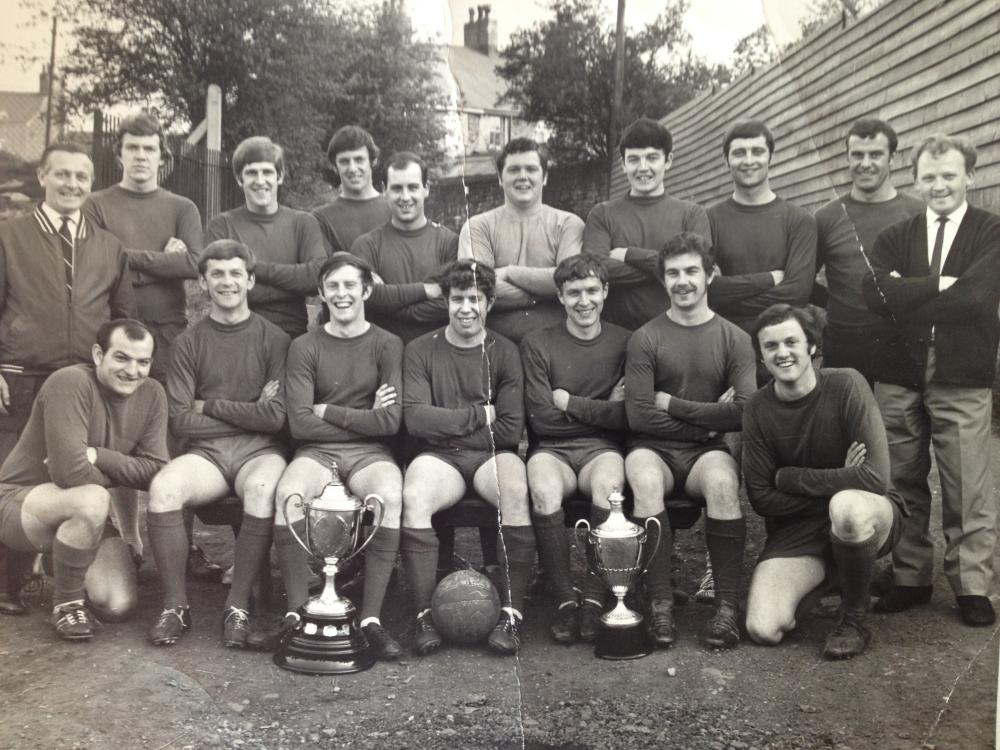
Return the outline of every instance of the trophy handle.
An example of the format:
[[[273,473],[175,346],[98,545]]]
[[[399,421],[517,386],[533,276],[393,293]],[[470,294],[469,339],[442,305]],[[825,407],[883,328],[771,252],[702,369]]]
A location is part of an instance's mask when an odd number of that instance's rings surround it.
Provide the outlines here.
[[[375,513],[375,517],[372,530],[368,537],[354,552],[344,559],[345,561],[350,559],[364,550],[366,546],[370,543],[375,534],[381,526],[384,518],[385,508],[384,500],[376,494],[373,493],[368,495],[364,498],[364,505],[363,512],[371,508]],[[374,506],[370,505],[369,501],[374,501]]]
[[[282,509],[286,522],[286,526],[299,545],[311,556],[313,554],[307,544],[296,532],[293,524],[289,522],[288,509],[289,502],[294,498],[298,496],[298,507],[304,507],[304,497],[299,493],[294,493],[285,497],[283,504]],[[307,541],[308,539],[308,522],[305,526]]]
[[[588,520],[584,518],[580,518],[574,525],[574,534],[577,540],[581,544],[585,544],[587,537],[591,530],[591,527]],[[581,533],[585,527],[586,532]]]
[[[647,560],[652,560],[658,548],[660,541],[662,532],[662,528],[659,520],[654,517],[648,517],[644,525],[648,536],[649,530],[649,525],[651,522],[655,524],[657,528],[657,536],[656,543],[653,547],[652,551],[646,557]],[[648,568],[642,570],[643,575]]]

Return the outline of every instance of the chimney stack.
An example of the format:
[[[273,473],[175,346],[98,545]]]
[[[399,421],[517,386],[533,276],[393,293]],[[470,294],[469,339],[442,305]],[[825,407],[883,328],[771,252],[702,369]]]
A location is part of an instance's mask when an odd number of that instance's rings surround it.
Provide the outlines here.
[[[491,5],[485,4],[469,9],[469,20],[464,26],[464,46],[478,51],[486,55],[497,54],[497,32],[496,21],[490,17]]]

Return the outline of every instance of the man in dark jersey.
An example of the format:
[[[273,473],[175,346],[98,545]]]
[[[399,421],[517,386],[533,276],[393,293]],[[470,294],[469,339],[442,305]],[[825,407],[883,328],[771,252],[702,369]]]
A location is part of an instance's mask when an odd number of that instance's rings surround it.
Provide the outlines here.
[[[891,173],[898,137],[891,126],[882,120],[865,118],[852,123],[846,137],[847,162],[852,185],[850,191],[829,202],[815,212],[818,236],[817,255],[817,271],[824,270],[828,292],[827,321],[823,334],[823,360],[826,367],[849,367],[859,371],[872,387],[876,378],[874,366],[886,335],[886,321],[867,307],[861,291],[861,281],[870,268],[870,255],[879,232],[920,212],[925,206],[918,198],[897,191],[892,182]]]
[[[256,258],[255,283],[250,287],[249,302],[250,309],[276,325],[293,338],[307,330],[306,296],[315,292],[315,280],[318,269],[327,257],[318,223],[312,215],[279,204],[278,189],[284,178],[283,149],[266,137],[251,137],[240,143],[232,155],[233,172],[245,195],[245,206],[218,215],[209,224],[205,233],[206,243],[221,239],[232,239],[250,248]]]
[[[137,578],[128,547],[109,526],[110,487],[123,486],[145,489],[156,472],[166,463],[167,405],[162,386],[148,377],[155,345],[151,333],[136,320],[116,319],[100,326],[92,352],[93,365],[72,365],[56,371],[41,387],[22,435],[0,470],[0,542],[16,552],[52,552],[54,582],[52,622],[58,635],[71,640],[92,638],[97,624],[89,610],[96,611],[102,620],[118,621],[127,617],[138,603]]]
[[[709,301],[711,308],[749,332],[757,315],[772,304],[781,302],[802,306],[809,301],[815,276],[816,222],[809,213],[775,195],[769,184],[769,169],[774,153],[774,136],[763,122],[750,120],[735,123],[726,133],[723,140],[723,152],[733,180],[734,192],[730,198],[709,208],[708,213],[716,258],[720,272],[710,288]],[[758,369],[759,380],[766,376],[763,369]]]
[[[593,572],[587,576],[581,611],[570,570],[570,544],[564,524],[563,500],[579,490],[592,498],[591,522],[595,526],[605,521],[609,513],[608,495],[624,488],[624,462],[621,448],[627,425],[624,384],[624,364],[629,332],[601,320],[601,313],[608,295],[607,273],[599,257],[586,253],[565,258],[556,268],[554,278],[567,317],[564,323],[530,332],[520,345],[525,381],[525,404],[531,440],[527,472],[532,504],[532,516],[541,563],[558,606],[550,631],[555,641],[569,645],[582,636],[586,640],[595,640],[606,587]]]
[[[525,465],[515,452],[524,427],[523,374],[516,345],[485,327],[486,316],[494,301],[495,275],[491,268],[475,261],[460,260],[446,266],[438,277],[448,303],[449,323],[445,328],[425,335],[406,345],[404,364],[404,418],[409,434],[421,441],[423,450],[409,465],[405,473],[400,551],[417,609],[415,651],[424,655],[441,646],[441,638],[431,619],[430,604],[436,581],[438,542],[430,521],[434,513],[457,504],[470,488],[500,511],[501,523],[498,541],[502,579],[499,586],[503,610],[487,642],[497,653],[515,655],[520,647],[519,625],[535,556],[535,535],[531,526]]]
[[[328,252],[349,251],[358,237],[386,223],[390,218],[390,211],[383,197],[373,186],[373,171],[377,164],[380,151],[371,135],[361,127],[350,125],[338,129],[332,136],[327,149],[327,158],[331,167],[329,176],[339,194],[332,202],[314,209],[313,214],[319,222]]]
[[[824,656],[835,660],[862,654],[871,637],[864,623],[869,606],[869,587],[876,558],[889,553],[899,536],[901,512],[895,496],[889,497],[889,452],[883,424],[873,396],[859,373],[850,369],[815,369],[812,362],[819,339],[818,326],[809,311],[777,304],[762,313],[755,322],[754,345],[774,380],[752,395],[744,407],[743,472],[750,504],[765,520],[767,537],[751,581],[747,604],[747,631],[752,639],[761,644],[777,644],[793,627],[811,593],[824,590],[824,580],[840,585],[842,603],[837,623],[826,639]]]
[[[649,118],[639,118],[625,129],[619,147],[622,168],[629,183],[629,192],[624,196],[595,205],[588,216],[583,238],[583,250],[602,257],[609,272],[610,291],[604,317],[609,321],[632,331],[663,312],[667,305],[667,298],[657,268],[659,250],[671,239],[682,231],[694,232],[709,240],[711,233],[707,214],[700,205],[671,196],[665,189],[664,180],[673,160],[673,143],[671,134],[663,125]]]
[[[659,543],[656,547],[656,526],[652,526],[648,550],[656,550],[647,561],[646,591],[650,601],[649,628],[658,646],[670,647],[675,640],[670,562],[673,536],[663,499],[676,489],[705,502],[707,510],[705,533],[707,549],[715,576],[715,608],[704,639],[711,648],[731,648],[739,643],[739,597],[746,526],[740,507],[738,467],[723,438],[723,433],[740,430],[743,402],[754,389],[754,359],[748,334],[709,309],[707,293],[714,280],[715,259],[707,239],[686,231],[669,241],[660,253],[660,269],[671,307],[634,333],[628,344],[626,367],[627,416],[631,433],[625,465],[627,479],[634,493],[635,515],[640,523],[653,516],[659,523]]]
[[[218,240],[206,246],[199,260],[200,287],[210,295],[210,313],[177,338],[168,378],[168,394],[172,434],[187,441],[187,452],[171,461],[153,480],[149,492],[148,535],[164,590],[164,606],[149,636],[155,645],[173,645],[191,625],[184,574],[187,546],[182,510],[210,503],[234,493],[243,501],[244,515],[235,547],[233,578],[223,617],[223,644],[242,648],[250,632],[248,606],[252,583],[271,544],[275,489],[286,465],[281,434],[285,424],[284,387],[285,360],[289,342],[288,334],[248,308],[247,296],[254,283],[254,256],[246,246],[234,240]]]
[[[287,518],[282,511],[286,497],[295,495],[307,499],[317,497],[332,478],[332,465],[352,494],[363,497],[373,493],[381,497],[386,505],[383,521],[365,551],[366,571],[359,625],[376,653],[381,659],[397,659],[403,650],[381,624],[380,613],[399,546],[399,530],[402,495],[402,473],[393,458],[388,439],[399,431],[402,420],[402,369],[403,345],[399,338],[366,321],[364,307],[374,285],[370,265],[348,253],[336,253],[320,268],[318,293],[330,312],[330,321],[292,342],[287,361],[287,405],[291,435],[298,443],[295,456],[278,482],[275,542],[286,588],[288,612],[282,629],[293,630],[300,620],[297,611],[307,598],[308,559],[288,528],[294,526],[299,538],[305,538],[301,507],[289,502]]]
[[[169,160],[170,156],[161,124],[152,114],[142,111],[124,118],[118,126],[115,148],[122,170],[121,182],[90,195],[84,206],[84,214],[99,226],[116,236],[125,247],[138,309],[137,316],[153,332],[157,352],[150,375],[164,386],[174,340],[187,326],[184,280],[197,278],[197,258],[202,242],[201,217],[194,203],[159,186],[159,170]],[[112,513],[125,539],[141,557],[142,543],[139,528],[139,504],[137,495],[116,493],[112,501]],[[188,568],[199,577],[219,578],[220,566],[208,562],[201,550],[192,544]]]
[[[401,152],[392,156],[387,163],[386,199],[391,211],[389,222],[359,237],[351,247],[351,253],[369,263],[377,274],[375,286],[365,306],[366,318],[401,337],[405,343],[447,323],[447,306],[438,284],[432,281],[433,275],[443,266],[457,258],[458,236],[446,227],[431,221],[425,216],[424,205],[429,192],[427,186],[427,167],[420,157],[410,152]]]

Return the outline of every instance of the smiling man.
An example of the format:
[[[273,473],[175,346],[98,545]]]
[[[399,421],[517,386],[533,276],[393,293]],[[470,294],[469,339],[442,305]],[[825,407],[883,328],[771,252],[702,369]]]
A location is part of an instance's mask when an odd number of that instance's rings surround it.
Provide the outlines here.
[[[933,544],[929,535],[931,496],[928,480],[932,444],[940,478],[945,545],[944,572],[955,595],[961,619],[968,625],[987,626],[996,620],[989,597],[996,540],[996,507],[989,464],[990,426],[997,348],[1000,337],[997,309],[1000,302],[1000,217],[967,204],[967,192],[975,180],[976,150],[961,138],[935,134],[918,145],[913,154],[915,188],[926,204],[925,211],[880,233],[871,257],[872,271],[864,278],[864,295],[871,309],[891,317],[893,323],[888,341],[881,349],[876,397],[888,430],[893,484],[903,497],[909,514],[904,520],[902,537],[893,554],[894,587],[876,603],[876,611],[897,612],[929,601],[933,590]]]
[[[407,466],[403,491],[403,523],[399,547],[418,615],[413,649],[423,655],[440,647],[442,640],[431,619],[430,606],[436,583],[438,541],[430,521],[434,513],[457,504],[470,488],[499,510],[501,524],[498,541],[502,579],[498,586],[503,607],[501,618],[488,638],[489,647],[504,655],[516,654],[520,646],[520,623],[535,556],[535,535],[531,526],[525,468],[516,451],[524,426],[523,375],[517,348],[507,339],[485,328],[487,315],[493,304],[496,279],[492,269],[474,261],[460,260],[446,266],[438,276],[448,304],[449,325],[412,341],[405,350],[403,405],[405,423],[409,434],[420,441],[422,452]]]
[[[878,234],[884,229],[922,211],[924,207],[922,200],[896,190],[892,181],[891,171],[897,146],[897,135],[891,126],[880,119],[860,119],[851,125],[846,136],[846,157],[852,185],[850,191],[834,199],[815,212],[818,233],[817,272],[824,269],[829,297],[827,304],[827,322],[823,334],[824,364],[829,367],[848,367],[859,370],[872,387],[877,376],[875,365],[886,335],[885,319],[867,308],[861,289],[862,279],[869,269],[870,257]]]
[[[245,195],[245,206],[221,214],[212,220],[205,232],[206,243],[221,239],[233,239],[249,247],[256,258],[255,281],[248,298],[251,309],[279,327],[293,338],[307,330],[306,296],[315,292],[316,273],[327,257],[318,223],[312,215],[279,204],[279,187],[284,181],[283,149],[268,138],[258,136],[246,139],[237,146],[232,158],[233,172]]]
[[[627,480],[634,493],[636,521],[640,523],[653,516],[660,524],[659,544],[655,544],[655,527],[648,549],[656,551],[647,561],[645,584],[650,606],[648,626],[657,646],[669,647],[675,640],[671,576],[672,531],[663,500],[675,491],[705,502],[707,513],[704,538],[715,577],[715,609],[704,638],[711,648],[730,648],[739,644],[739,598],[746,525],[740,508],[738,467],[722,435],[740,429],[743,402],[754,389],[754,360],[748,334],[709,309],[707,295],[714,278],[715,259],[707,239],[687,231],[670,240],[660,252],[660,272],[671,307],[635,332],[628,343],[625,378],[626,406],[630,434],[625,465]]]
[[[607,319],[632,331],[663,312],[668,303],[657,269],[659,250],[670,240],[683,231],[693,232],[707,239],[712,235],[705,209],[696,204],[672,196],[665,190],[664,179],[673,162],[673,140],[669,130],[654,120],[641,117],[626,128],[619,146],[622,169],[629,183],[629,191],[625,196],[598,204],[588,215],[583,238],[583,249],[602,257],[608,270],[611,287],[605,313]]]
[[[898,496],[889,497],[889,451],[884,428],[873,397],[858,372],[850,369],[815,370],[812,361],[818,346],[819,328],[810,312],[779,303],[764,311],[754,323],[754,346],[774,380],[749,398],[743,414],[743,470],[749,502],[764,519],[767,536],[752,577],[747,602],[747,632],[758,644],[776,645],[795,627],[809,600],[832,585],[839,586],[842,603],[837,623],[826,639],[823,655],[831,659],[849,658],[863,653],[871,638],[865,622],[869,606],[869,586],[877,557],[888,554],[898,538],[902,514]]]
[[[578,490],[592,498],[591,524],[596,527],[609,517],[608,495],[624,488],[624,465],[622,445],[627,427],[624,382],[624,362],[629,333],[618,326],[602,322],[601,315],[608,293],[607,272],[597,256],[585,253],[565,259],[556,267],[554,278],[566,316],[565,322],[529,333],[520,344],[525,377],[525,401],[531,441],[527,471],[532,504],[532,519],[542,565],[557,603],[557,613],[550,627],[554,641],[570,645],[580,637],[591,642],[596,637],[606,586],[593,572],[587,576],[581,609],[570,571],[570,544],[564,524],[563,500]]]
[[[581,219],[572,213],[553,208],[543,203],[543,189],[547,178],[548,156],[544,146],[528,138],[515,138],[508,142],[497,157],[498,178],[504,193],[504,205],[470,218],[461,229],[458,256],[475,260],[493,267],[497,275],[495,311],[491,317],[491,327],[516,343],[528,331],[560,323],[565,315],[558,301],[553,276],[555,266],[564,259],[580,252],[584,225]]]
[[[447,306],[439,286],[432,278],[441,267],[457,258],[458,236],[447,228],[428,219],[425,214],[425,202],[429,194],[427,168],[420,156],[410,152],[399,152],[387,161],[387,183],[385,196],[392,214],[389,222],[359,237],[351,247],[351,253],[369,263],[377,274],[376,283],[366,304],[366,316],[379,326],[400,336],[405,343],[447,323]]]

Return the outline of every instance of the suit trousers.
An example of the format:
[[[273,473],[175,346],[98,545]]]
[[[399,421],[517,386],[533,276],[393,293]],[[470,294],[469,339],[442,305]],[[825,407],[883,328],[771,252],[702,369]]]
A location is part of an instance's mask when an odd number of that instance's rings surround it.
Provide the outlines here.
[[[925,384],[921,390],[878,382],[874,392],[884,420],[889,445],[892,483],[905,502],[909,515],[903,518],[901,537],[893,552],[892,559],[895,584],[907,586],[930,586],[933,580],[933,546],[929,532],[931,497],[928,479],[931,468],[931,446],[937,464],[942,496],[942,524],[945,541],[944,573],[956,595],[988,595],[993,573],[993,559],[996,537],[996,502],[993,494],[990,466],[992,389],[933,384],[934,346],[929,348]]]

